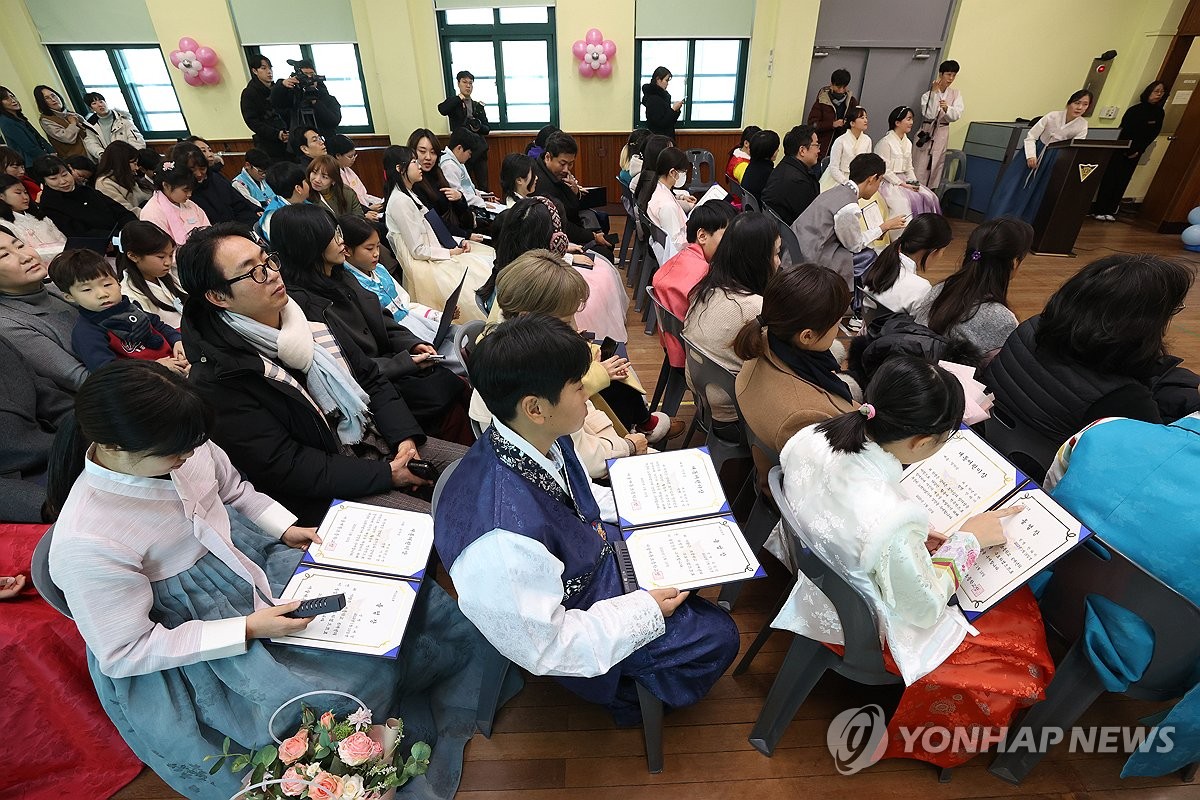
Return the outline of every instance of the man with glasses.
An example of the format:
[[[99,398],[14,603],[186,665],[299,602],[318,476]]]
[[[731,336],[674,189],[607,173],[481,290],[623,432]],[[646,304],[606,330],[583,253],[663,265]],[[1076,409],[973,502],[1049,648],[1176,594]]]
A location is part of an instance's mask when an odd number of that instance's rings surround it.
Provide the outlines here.
[[[480,142],[466,163],[466,167],[475,186],[482,192],[488,191],[487,157],[488,144],[485,137],[491,132],[484,104],[472,99],[472,95],[475,78],[471,72],[463,70],[456,74],[457,92],[438,105],[438,113],[448,117],[451,132],[465,128],[479,137]]]
[[[244,122],[253,132],[253,141],[255,146],[269,155],[272,160],[290,160],[293,156],[288,150],[288,127],[283,117],[270,101],[273,78],[273,65],[268,57],[256,53],[249,58],[251,78],[241,94],[240,109]]]
[[[427,437],[390,382],[352,342],[338,343],[324,323],[310,322],[287,293],[277,259],[247,227],[232,222],[195,231],[176,254],[182,284],[196,301],[185,310],[185,349],[196,364],[189,378],[215,411],[212,439],[228,453],[232,462],[261,491],[269,494],[298,516],[302,525],[318,525],[333,498],[356,499],[377,505],[427,512],[432,481],[409,470],[410,461],[425,460],[438,470],[466,453],[462,446]]]
[[[306,166],[313,159],[319,155],[327,154],[324,135],[311,126],[299,125],[292,129],[289,135],[289,141],[290,145],[301,164]]]
[[[813,170],[819,159],[820,147],[814,126],[800,125],[795,127],[783,137],[784,157],[772,172],[762,193],[762,201],[790,226],[820,193],[820,182]]]

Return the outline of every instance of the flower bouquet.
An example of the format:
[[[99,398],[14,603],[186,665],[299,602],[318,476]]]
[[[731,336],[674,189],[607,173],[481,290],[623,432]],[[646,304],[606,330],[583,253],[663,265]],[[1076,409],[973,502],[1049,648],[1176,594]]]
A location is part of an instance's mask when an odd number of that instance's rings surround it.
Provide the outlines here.
[[[243,790],[234,796],[257,800],[292,798],[309,798],[313,800],[386,800],[411,778],[427,771],[432,748],[425,742],[413,743],[407,760],[400,761],[397,746],[403,736],[403,722],[391,717],[382,725],[372,725],[372,712],[355,697],[341,692],[312,692],[292,699],[276,710],[267,727],[275,743],[247,753],[230,752],[231,740],[225,737],[222,753],[205,757],[205,761],[216,759],[209,774],[216,774],[227,762],[234,773],[248,770]],[[294,701],[316,694],[338,694],[354,700],[360,705],[358,710],[340,719],[330,711],[321,713],[302,703],[299,729],[284,741],[276,737],[273,724],[280,712]]]

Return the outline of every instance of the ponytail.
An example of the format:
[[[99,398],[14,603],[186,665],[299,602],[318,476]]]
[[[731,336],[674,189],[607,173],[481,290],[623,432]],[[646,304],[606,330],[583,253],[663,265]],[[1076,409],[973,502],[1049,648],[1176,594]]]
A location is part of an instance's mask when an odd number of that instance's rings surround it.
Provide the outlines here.
[[[764,338],[762,334],[764,326],[764,317],[760,314],[743,325],[736,335],[732,343],[732,348],[739,359],[743,362],[763,356],[765,352]]]
[[[878,257],[863,275],[863,285],[872,292],[883,293],[892,288],[899,276],[902,268],[900,256],[924,251],[927,257],[929,252],[947,247],[953,239],[952,230],[947,220],[939,214],[925,213],[914,217],[904,229]],[[924,257],[918,267],[923,271],[925,264]]]
[[[903,355],[888,359],[876,372],[866,390],[864,403],[856,410],[823,422],[816,427],[836,453],[860,453],[868,441],[883,445],[913,436],[928,435],[943,435],[958,429],[962,422],[965,405],[964,392],[957,378],[936,364],[915,356]]]
[[[743,326],[733,341],[733,350],[743,361],[763,356],[765,349],[761,333],[764,327],[774,337],[785,342],[792,342],[796,336],[806,330],[824,333],[837,324],[850,304],[850,292],[843,277],[827,268],[811,262],[777,270],[770,276],[763,294],[762,312]],[[740,214],[734,225],[742,218],[757,216],[751,212]],[[717,251],[730,240],[728,232]]]
[[[63,416],[53,441],[49,456],[49,465],[46,489],[47,498],[42,511],[44,519],[49,522],[55,522],[73,486],[83,469],[87,450],[91,443],[78,426],[75,414],[72,410]]]

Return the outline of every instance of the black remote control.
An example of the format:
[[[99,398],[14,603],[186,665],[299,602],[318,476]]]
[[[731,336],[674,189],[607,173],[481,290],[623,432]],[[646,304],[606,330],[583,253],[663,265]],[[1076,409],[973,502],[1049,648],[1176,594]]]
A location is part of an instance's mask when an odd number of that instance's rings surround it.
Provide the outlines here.
[[[432,462],[424,460],[413,459],[408,462],[407,467],[410,472],[416,477],[433,482],[436,482],[440,476],[440,472]]]
[[[346,599],[345,594],[337,594],[323,597],[311,598],[302,601],[299,607],[293,611],[282,615],[291,618],[307,618],[322,614],[338,612],[344,609],[346,605]]]

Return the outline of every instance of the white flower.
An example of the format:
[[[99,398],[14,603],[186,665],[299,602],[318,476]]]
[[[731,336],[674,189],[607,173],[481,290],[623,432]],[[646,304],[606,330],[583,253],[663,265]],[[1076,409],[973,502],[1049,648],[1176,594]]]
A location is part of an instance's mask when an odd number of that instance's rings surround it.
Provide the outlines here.
[[[370,726],[372,722],[372,713],[370,709],[365,708],[361,708],[348,716],[347,720],[350,725],[357,726]]]
[[[360,800],[365,794],[364,782],[362,777],[358,775],[352,775],[343,778],[343,790],[339,800]]]

